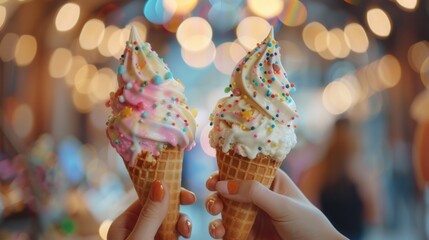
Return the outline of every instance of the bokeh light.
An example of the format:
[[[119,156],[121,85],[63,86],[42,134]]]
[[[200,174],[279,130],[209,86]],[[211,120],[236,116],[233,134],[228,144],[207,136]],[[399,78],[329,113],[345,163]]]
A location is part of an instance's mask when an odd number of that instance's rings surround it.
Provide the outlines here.
[[[340,58],[346,58],[350,53],[350,49],[347,44],[344,32],[340,29],[339,28],[335,28],[329,31],[328,49],[335,57]]]
[[[427,58],[423,63],[421,68],[420,71],[420,77],[423,84],[429,89],[429,58]]]
[[[119,28],[113,25],[110,25],[106,27],[103,39],[99,45],[98,48],[99,53],[103,56],[108,57],[110,57],[114,55],[114,52],[109,51],[109,44],[108,46],[109,40],[114,32],[116,32]]]
[[[20,66],[25,66],[31,63],[33,60],[37,52],[37,42],[35,37],[30,35],[22,35],[18,40],[15,50],[15,60],[17,65]]]
[[[419,73],[421,68],[424,61],[429,58],[429,42],[427,41],[421,41],[414,44],[409,48],[408,53],[408,61],[410,65],[415,72]]]
[[[215,62],[215,66],[220,72],[224,74],[229,75],[231,74],[236,64],[245,56],[247,52],[246,51],[240,44],[233,42],[227,42],[218,46],[216,52]]]
[[[168,12],[173,14],[176,15],[184,15],[189,13],[197,6],[198,2],[198,0],[162,0],[165,8]]]
[[[327,30],[321,23],[317,22],[311,22],[304,27],[302,34],[303,40],[306,46],[311,50],[316,52],[317,51],[316,46],[316,42],[315,40],[319,33],[323,32],[327,32]]]
[[[32,109],[26,104],[21,104],[17,106],[13,112],[12,119],[12,127],[15,133],[18,137],[23,138],[27,137],[29,135],[33,128],[34,122],[34,118]]]
[[[122,38],[122,29],[115,27],[117,26],[112,26],[111,29],[112,32],[107,42],[107,50],[111,56],[116,56],[119,54],[121,54],[124,47],[125,42],[121,42]]]
[[[401,78],[402,73],[401,68],[401,66],[398,60],[392,55],[384,55],[379,61],[377,67],[378,67],[377,71],[379,80],[381,81],[384,86],[384,87],[389,88],[394,86],[398,84]]]
[[[15,53],[16,44],[17,44],[19,37],[17,34],[13,33],[7,33],[3,38],[0,44],[0,56],[2,60],[2,61],[6,62],[11,61],[14,59]]]
[[[418,0],[396,0],[396,2],[399,6],[405,10],[410,11],[415,10],[417,5],[418,5],[419,0],[418,2]]]
[[[107,234],[110,227],[113,221],[109,219],[107,219],[103,221],[100,225],[99,230],[99,234],[102,239],[105,240],[107,239]]]
[[[83,66],[76,72],[74,83],[76,91],[82,94],[88,94],[90,90],[91,80],[98,76],[98,72],[96,67],[92,64],[88,64]]]
[[[213,42],[211,42],[206,48],[199,51],[189,51],[183,48],[181,49],[181,53],[183,60],[184,58],[185,63],[192,67],[197,68],[202,68],[207,66],[211,64],[215,58],[216,52],[216,48]]]
[[[368,25],[371,30],[376,36],[383,37],[383,38],[389,36],[392,28],[392,23],[390,19],[390,18],[386,12],[379,8],[373,8],[369,10],[368,10],[366,14],[366,18]]]
[[[107,100],[109,97],[110,92],[112,92],[116,89],[118,88],[116,78],[116,73],[112,70],[109,68],[103,68],[98,71],[98,74],[94,74],[90,81],[90,89],[92,96],[93,96],[99,101]]]
[[[52,78],[61,78],[67,75],[73,63],[72,54],[69,49],[61,48],[57,48],[53,53],[49,61],[49,72]]]
[[[282,12],[279,17],[280,21],[285,25],[291,27],[299,26],[305,22],[307,18],[307,9],[306,7],[301,1],[297,0],[288,0],[286,2]]]
[[[216,1],[212,6],[208,13],[208,19],[212,26],[217,30],[224,32],[229,30],[236,26],[240,19],[242,15],[240,11],[237,11],[237,5],[232,1]]]
[[[144,15],[146,19],[153,23],[157,24],[161,24],[165,23],[169,21],[173,15],[177,7],[177,5],[174,0],[170,0],[167,2],[171,3],[169,6],[170,11],[167,11],[166,0],[148,0],[145,5],[143,11]]]
[[[72,101],[74,106],[78,112],[83,113],[89,113],[91,110],[93,106],[93,103],[90,98],[87,94],[83,94],[79,93],[76,89],[73,89],[72,94]]]
[[[2,29],[5,24],[7,15],[7,11],[5,7],[4,6],[0,6],[0,30]]]
[[[212,127],[207,124],[206,124],[202,130],[201,132],[200,139],[200,143],[202,150],[203,148],[204,153],[211,157],[216,157],[216,150],[210,146],[209,141],[209,133],[212,128]]]
[[[181,23],[177,31],[176,36],[179,43],[182,47],[189,51],[199,51],[206,48],[210,43],[212,39],[212,33],[213,35],[212,29],[210,25],[204,18],[198,17],[190,17]]]
[[[323,104],[327,111],[332,114],[337,115],[341,114],[345,112],[350,108],[352,103],[352,99],[351,94],[347,86],[343,82],[339,81],[333,81],[326,86],[323,92],[322,98]]]
[[[247,4],[250,10],[256,15],[267,19],[272,18],[279,15],[282,11],[284,7],[284,1],[282,0],[247,0]]]
[[[74,86],[75,76],[78,70],[82,67],[87,64],[87,62],[85,58],[77,55],[72,57],[72,62],[71,67],[68,72],[65,76],[65,80],[68,86]]]
[[[356,23],[351,23],[347,25],[346,26],[344,30],[346,43],[347,43],[349,48],[353,51],[357,53],[363,53],[367,51],[369,46],[369,41],[366,33],[364,29],[360,24]]]
[[[60,9],[57,14],[55,22],[55,25],[58,31],[62,31],[61,32],[70,30],[71,29],[75,26],[79,18],[80,14],[80,6],[75,3],[65,3]]]
[[[84,49],[89,50],[95,49],[101,42],[104,36],[105,26],[103,22],[98,19],[92,19],[85,23],[85,24],[80,34],[79,39],[80,46]]]
[[[240,43],[246,50],[250,50],[256,47],[256,44],[262,42],[267,36],[271,29],[271,25],[264,19],[256,16],[251,16],[241,20],[236,29],[237,38]]]

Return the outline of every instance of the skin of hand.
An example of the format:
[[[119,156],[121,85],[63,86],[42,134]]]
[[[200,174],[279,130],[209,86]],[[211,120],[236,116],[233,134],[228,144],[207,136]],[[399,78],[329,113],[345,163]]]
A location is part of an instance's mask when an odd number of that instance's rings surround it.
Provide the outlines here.
[[[335,229],[322,212],[313,205],[310,202],[293,182],[282,170],[278,170],[274,181],[272,185],[271,190],[254,180],[248,180],[240,181],[236,180],[220,181],[218,173],[214,173],[206,182],[206,187],[211,191],[216,191],[207,197],[206,202],[206,209],[210,214],[215,215],[221,213],[223,206],[222,200],[219,198],[219,194],[226,198],[240,202],[251,202],[261,209],[258,214],[248,239],[268,239],[272,240],[279,239],[299,240],[312,239],[329,239],[334,240],[347,239]],[[223,237],[225,233],[225,229],[220,219],[216,219],[211,222],[209,226],[210,235],[214,238],[218,239]]]
[[[107,239],[110,240],[121,240],[125,239],[129,240],[136,239],[156,239],[156,234],[163,220],[167,214],[169,197],[169,192],[165,184],[159,180],[155,180],[151,186],[150,195],[145,205],[143,207],[138,199],[133,203],[119,216],[115,219],[109,229]],[[180,235],[186,238],[190,238],[192,229],[192,225],[188,216],[181,213],[176,226]],[[185,205],[193,204],[196,200],[195,194],[187,190],[182,188],[180,195],[180,204]]]

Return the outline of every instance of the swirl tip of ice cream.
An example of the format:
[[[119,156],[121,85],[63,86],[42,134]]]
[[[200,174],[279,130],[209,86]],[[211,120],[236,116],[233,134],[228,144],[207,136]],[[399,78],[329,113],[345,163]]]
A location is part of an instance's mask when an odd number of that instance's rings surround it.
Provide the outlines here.
[[[120,65],[118,69],[118,77],[119,89],[111,95],[108,105],[112,108],[112,114],[107,123],[107,133],[112,145],[124,159],[134,159],[142,151],[147,151],[156,156],[167,146],[177,147],[188,150],[195,146],[195,136],[196,122],[190,108],[186,104],[187,100],[184,94],[184,88],[182,84],[175,80],[169,69],[156,52],[152,50],[150,44],[142,42],[136,28],[132,25],[129,40],[126,44],[126,48],[120,60]]]
[[[253,159],[260,153],[270,156],[279,161],[283,160],[296,143],[293,120],[298,116],[295,103],[290,94],[295,91],[295,84],[288,82],[288,76],[281,63],[280,46],[274,38],[274,30],[272,27],[266,38],[242,59],[238,63],[231,74],[230,84],[225,90],[231,93],[230,97],[224,98],[219,101],[210,118],[213,128],[210,133],[210,143],[212,147],[222,146],[222,150],[226,152],[233,149],[243,156]]]

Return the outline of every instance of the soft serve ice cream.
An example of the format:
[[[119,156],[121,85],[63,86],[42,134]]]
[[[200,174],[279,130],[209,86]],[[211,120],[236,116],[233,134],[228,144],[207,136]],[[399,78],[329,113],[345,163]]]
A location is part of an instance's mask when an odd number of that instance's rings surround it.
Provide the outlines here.
[[[294,84],[289,82],[287,74],[281,63],[280,50],[278,43],[274,38],[273,30],[271,30],[266,39],[261,42],[238,63],[232,74],[229,86],[224,91],[231,92],[231,96],[219,100],[210,118],[213,128],[210,132],[210,145],[214,148],[220,148],[225,153],[231,150],[250,159],[254,159],[260,153],[281,162],[296,144],[293,120],[298,116],[294,101],[289,94],[295,90]]]
[[[179,81],[175,80],[170,70],[152,49],[150,45],[141,41],[135,28],[132,27],[129,41],[126,44],[126,49],[120,60],[121,64],[118,68],[118,80],[119,88],[115,93],[111,93],[110,99],[106,104],[112,108],[112,114],[107,123],[107,133],[112,145],[123,158],[133,164],[137,155],[142,151],[150,152],[154,156],[158,156],[165,147],[170,146],[188,150],[195,146],[195,133],[196,125],[194,117],[186,103],[186,98],[184,94],[184,87]]]

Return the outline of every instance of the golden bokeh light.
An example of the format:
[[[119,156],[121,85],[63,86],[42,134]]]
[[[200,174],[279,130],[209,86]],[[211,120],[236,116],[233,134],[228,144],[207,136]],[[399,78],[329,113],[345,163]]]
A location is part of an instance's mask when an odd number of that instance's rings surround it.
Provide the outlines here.
[[[93,104],[93,103],[88,95],[86,94],[79,93],[76,89],[73,89],[72,94],[72,101],[75,108],[81,113],[88,113],[92,110]]]
[[[75,3],[65,3],[60,9],[57,14],[55,22],[55,25],[58,31],[62,32],[67,31],[73,28],[76,24],[79,18],[80,14],[80,6]]]
[[[423,63],[421,67],[420,73],[420,77],[423,84],[429,89],[429,58],[427,58]]]
[[[2,29],[5,24],[7,15],[7,11],[5,7],[4,6],[0,6],[0,30]]]
[[[17,106],[13,112],[12,119],[12,128],[17,136],[20,138],[24,138],[28,136],[31,132],[33,128],[34,122],[34,117],[32,109],[26,104],[21,104]]]
[[[85,24],[80,34],[79,39],[80,46],[84,49],[89,50],[95,49],[101,42],[104,36],[105,28],[105,26],[103,22],[98,19],[92,19],[85,23]]]
[[[185,15],[189,13],[197,6],[198,2],[198,0],[162,0],[163,3],[166,10],[167,11],[176,15]]]
[[[297,0],[288,0],[286,2],[282,12],[279,17],[280,21],[285,25],[291,27],[299,26],[305,22],[307,18],[307,9],[306,7],[301,1]]]
[[[109,50],[109,39],[111,38],[112,34],[116,32],[119,28],[113,25],[110,25],[106,27],[103,39],[99,45],[98,48],[99,53],[103,56],[106,57],[110,57],[114,55],[116,53]]]
[[[112,70],[109,68],[103,68],[98,71],[98,74],[94,74],[92,79],[90,81],[90,87],[91,95],[98,101],[103,101],[108,99],[109,97],[110,92],[114,91],[118,88],[116,78],[116,73]]]
[[[323,92],[322,99],[323,105],[328,112],[332,114],[337,115],[341,114],[345,112],[350,108],[352,103],[352,99],[351,94],[347,86],[343,82],[339,81],[333,81],[326,86]]]
[[[337,58],[346,58],[350,53],[350,49],[347,44],[344,32],[340,29],[339,28],[335,28],[329,31],[328,46],[329,51]]]
[[[182,22],[177,30],[176,36],[179,43],[181,47],[189,51],[199,51],[206,48],[212,40],[212,33],[213,35],[212,29],[210,25],[204,18],[198,17],[190,17]]]
[[[97,69],[94,65],[90,64],[88,64],[83,66],[76,72],[74,80],[74,84],[75,88],[79,93],[84,94],[88,94],[90,91],[91,82],[94,78],[98,77],[98,73]]]
[[[339,79],[338,81],[339,81],[345,85],[350,93],[351,99],[351,104],[353,105],[357,103],[361,98],[362,95],[361,90],[361,85],[358,80],[356,76],[353,74],[347,74]]]
[[[112,56],[116,56],[122,54],[122,50],[124,49],[125,43],[126,42],[121,42],[122,38],[122,29],[115,27],[117,26],[112,26],[112,32],[107,42],[107,49],[110,55]]]
[[[302,34],[303,39],[306,46],[311,50],[316,52],[317,51],[316,46],[316,42],[315,40],[318,35],[323,32],[327,32],[327,30],[321,23],[317,22],[311,22],[304,27]]]
[[[183,21],[185,20],[185,16],[179,15],[174,15],[169,21],[162,25],[168,31],[172,33],[176,33],[178,28]]]
[[[378,77],[382,84],[387,88],[393,87],[398,84],[401,78],[402,71],[401,70],[401,66],[399,62],[394,56],[390,55],[385,55],[380,59],[378,63],[377,68]]]
[[[429,58],[429,42],[427,41],[421,41],[414,44],[409,48],[408,53],[408,61],[413,70],[418,73],[421,71],[421,68],[424,61]]]
[[[189,51],[183,48],[181,49],[181,53],[183,60],[184,58],[185,63],[192,67],[197,68],[201,68],[205,67],[209,65],[214,61],[216,53],[216,48],[213,42],[211,42],[205,49],[198,51]]]
[[[327,31],[320,31],[315,37],[314,41],[314,45],[315,51],[319,53],[320,52],[324,51],[328,49],[328,44],[329,32]]]
[[[379,8],[373,8],[369,10],[368,10],[366,14],[366,19],[369,27],[373,33],[377,36],[384,38],[390,35],[392,28],[392,24],[391,20],[389,16],[386,12]]]
[[[255,15],[268,19],[278,16],[283,10],[284,6],[284,1],[282,0],[247,0],[247,5],[249,8]]]
[[[87,62],[85,58],[77,55],[72,57],[72,62],[71,67],[68,72],[65,76],[65,80],[68,86],[74,86],[75,76],[78,70],[85,65],[87,65]]]
[[[113,221],[109,219],[107,219],[103,221],[100,225],[99,230],[99,234],[101,238],[101,239],[106,240],[107,238],[107,234],[110,227]]]
[[[351,23],[347,25],[346,26],[344,30],[346,42],[349,48],[354,52],[359,53],[363,53],[367,51],[369,46],[369,42],[368,37],[364,29],[360,24],[356,23]]]
[[[25,66],[31,63],[33,60],[37,52],[37,42],[35,37],[30,35],[22,35],[18,40],[15,50],[15,60],[17,65],[20,66]]]
[[[63,48],[59,48],[55,50],[51,56],[49,63],[49,72],[51,77],[56,78],[61,78],[67,75],[68,71],[69,72],[72,65],[73,60],[72,58],[72,54],[70,50]]]
[[[11,61],[14,59],[15,53],[16,45],[18,41],[19,37],[17,34],[13,33],[7,33],[3,38],[1,42],[0,43],[0,58],[5,62]]]
[[[217,70],[224,74],[229,75],[231,74],[236,64],[245,56],[247,52],[246,51],[240,44],[233,42],[225,42],[217,47],[215,59],[214,63]]]
[[[237,38],[239,42],[246,50],[250,50],[256,47],[257,43],[262,42],[267,36],[271,29],[271,25],[265,19],[258,17],[254,16],[250,16],[245,18],[246,19],[241,20],[237,27],[236,32]]]
[[[405,10],[410,11],[415,10],[417,6],[419,1],[417,0],[396,0],[396,2],[399,6]]]

